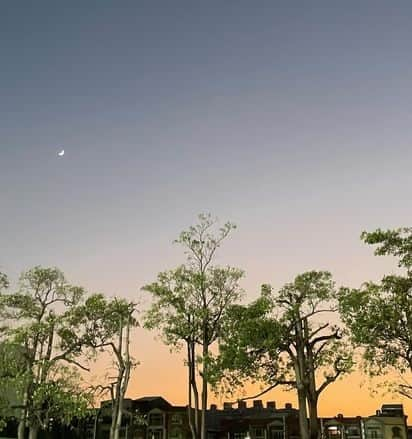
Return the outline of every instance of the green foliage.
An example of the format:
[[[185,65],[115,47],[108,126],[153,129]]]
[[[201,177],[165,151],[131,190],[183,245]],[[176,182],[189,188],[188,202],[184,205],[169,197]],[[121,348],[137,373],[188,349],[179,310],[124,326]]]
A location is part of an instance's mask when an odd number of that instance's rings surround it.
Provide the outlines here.
[[[192,395],[196,411],[199,406],[199,393],[197,387],[197,377],[201,378],[202,387],[201,398],[201,427],[197,419],[188,419],[193,437],[206,437],[205,418],[208,393],[208,382],[211,378],[209,371],[211,362],[210,347],[221,334],[229,307],[240,299],[242,292],[239,283],[244,271],[231,267],[221,267],[213,265],[215,255],[222,242],[235,227],[232,223],[227,223],[216,229],[216,220],[209,215],[199,215],[199,223],[182,232],[175,242],[183,246],[186,256],[186,263],[175,269],[159,273],[156,281],[142,288],[153,296],[153,302],[144,319],[146,328],[159,330],[165,343],[173,349],[179,349],[185,346],[187,350],[186,363],[188,370],[188,405],[192,408]]]
[[[8,312],[6,317],[22,321],[26,320],[39,322],[52,316],[55,312],[55,307],[59,304],[67,307],[75,305],[79,302],[84,293],[83,289],[79,287],[73,286],[67,283],[62,272],[56,268],[44,268],[37,266],[21,274],[18,292],[3,295],[2,302]]]
[[[224,384],[224,389],[217,387],[220,391],[232,388],[251,378],[257,381],[264,382],[267,386],[282,385],[292,388],[297,388],[299,379],[296,375],[296,367],[299,355],[299,346],[301,346],[305,361],[302,377],[321,371],[325,380],[316,388],[319,393],[339,376],[349,372],[353,365],[351,351],[342,338],[343,332],[335,325],[322,321],[317,317],[324,315],[327,320],[336,312],[336,292],[330,273],[312,271],[298,275],[293,282],[287,284],[276,293],[269,285],[263,285],[261,296],[249,305],[230,307],[230,318],[225,324],[220,341],[220,358],[215,360],[213,371],[215,385],[219,382]]]
[[[24,353],[20,345],[13,343],[6,339],[0,343],[0,387],[1,391],[0,395],[0,430],[6,419],[11,416],[16,416],[18,413],[14,407],[19,403],[19,393],[21,393],[25,375],[25,362]],[[3,424],[1,421],[3,418]]]
[[[339,297],[339,302],[342,318],[350,330],[353,343],[363,349],[364,367],[371,376],[381,375],[393,369],[402,374],[412,371],[412,229],[407,227],[398,229],[383,231],[379,229],[373,232],[363,232],[361,237],[366,243],[378,246],[375,251],[375,255],[390,255],[398,258],[398,266],[406,269],[405,275],[385,275],[381,282],[368,282],[358,289],[341,289]],[[396,384],[398,391],[408,396],[410,386],[404,382]]]
[[[199,215],[200,223],[181,233],[179,238],[176,242],[184,246],[188,263],[172,270],[159,273],[156,282],[144,286],[143,290],[150,292],[154,300],[151,307],[145,316],[145,326],[149,329],[160,329],[165,343],[176,348],[182,347],[182,342],[192,342],[209,346],[216,340],[220,333],[227,307],[238,300],[241,296],[242,292],[239,286],[239,282],[243,275],[243,271],[232,267],[217,267],[211,265],[214,255],[223,240],[235,226],[228,222],[215,233],[211,230],[216,222],[208,215]]]
[[[230,267],[211,267],[203,274],[189,267],[181,266],[174,270],[158,274],[157,282],[144,286],[145,290],[151,293],[155,301],[145,317],[145,326],[149,329],[161,329],[165,343],[178,348],[183,341],[193,341],[199,345],[205,342],[208,346],[215,341],[220,332],[226,306],[239,298],[241,294],[237,284],[243,274],[240,270]]]
[[[68,425],[74,418],[79,419],[88,415],[93,396],[90,390],[86,390],[81,384],[81,378],[75,370],[67,367],[59,367],[50,377],[48,381],[35,385],[33,392],[33,406],[35,409],[31,412],[31,416],[37,421],[38,420],[44,429],[47,429],[48,423],[53,420]]]
[[[395,367],[402,372],[412,369],[412,279],[392,275],[384,278],[380,284],[366,283],[361,289],[342,290],[340,300],[341,313],[345,322],[351,331],[352,339],[356,344],[364,348],[364,356],[368,370],[372,375],[381,374],[389,367]]]
[[[207,268],[207,267],[212,261],[216,251],[220,246],[223,240],[228,236],[230,232],[236,228],[236,225],[230,222],[226,222],[223,226],[216,229],[214,226],[217,224],[217,220],[213,218],[210,214],[200,214],[198,217],[199,223],[194,226],[190,226],[188,230],[182,231],[178,239],[174,241],[184,247],[188,262],[192,264],[192,268],[199,269],[200,272]]]
[[[0,292],[1,292],[9,287],[9,283],[7,275],[4,273],[0,272]]]
[[[97,349],[102,349],[112,344],[114,339],[118,336],[119,325],[128,323],[131,327],[138,326],[138,323],[134,315],[136,308],[136,304],[117,297],[110,299],[101,294],[92,294],[82,303],[72,309],[68,316],[69,325],[65,326],[63,335],[64,345],[67,350],[72,349],[76,346],[82,346],[86,348],[92,348],[89,354],[95,354]]]
[[[17,292],[8,292],[0,296],[3,314],[9,325],[4,332],[5,338],[4,348],[9,360],[15,355],[15,360],[0,365],[6,383],[13,394],[8,397],[9,401],[14,400],[14,405],[20,408],[22,414],[21,421],[32,427],[48,428],[48,420],[52,417],[67,423],[73,416],[79,416],[83,410],[87,397],[82,388],[79,378],[75,379],[73,373],[63,364],[74,364],[80,366],[77,360],[85,347],[83,339],[78,336],[81,332],[81,326],[73,320],[73,311],[83,298],[84,292],[82,288],[68,284],[62,272],[56,268],[45,268],[37,266],[21,275]],[[12,404],[8,404],[8,414],[12,413]]]
[[[378,245],[375,251],[375,255],[391,255],[397,258],[399,267],[404,267],[410,272],[412,265],[412,227],[405,227],[392,230],[387,230],[385,231],[378,229],[372,232],[362,232],[361,239],[366,243],[372,245]]]
[[[289,337],[289,332],[281,320],[273,318],[274,304],[271,298],[263,293],[259,298],[247,306],[239,305],[231,306],[228,312],[228,317],[224,323],[219,341],[219,351],[220,355],[213,359],[209,378],[215,388],[219,392],[234,394],[245,381],[273,383],[273,379],[285,381],[290,381],[290,376],[287,359],[283,355],[283,348]]]
[[[78,368],[86,369],[85,362],[95,356],[96,351],[107,347],[114,353],[123,377],[125,370],[130,370],[133,361],[128,354],[123,356],[122,329],[127,328],[125,337],[129,337],[128,328],[138,325],[134,315],[136,304],[119,298],[109,299],[97,294],[84,299],[84,289],[69,284],[61,271],[56,268],[44,268],[37,266],[21,275],[17,292],[5,292],[0,297],[0,308],[9,325],[4,332],[6,339],[2,346],[3,356],[0,362],[0,378],[2,386],[8,385],[14,395],[9,396],[3,405],[3,417],[13,414],[13,405],[20,408],[20,425],[28,425],[31,430],[48,429],[52,420],[68,423],[74,418],[79,418],[87,414],[87,409],[92,403],[92,394],[83,387]],[[9,284],[6,277],[0,276],[1,285],[5,287]],[[123,387],[127,387],[127,380],[122,379]]]

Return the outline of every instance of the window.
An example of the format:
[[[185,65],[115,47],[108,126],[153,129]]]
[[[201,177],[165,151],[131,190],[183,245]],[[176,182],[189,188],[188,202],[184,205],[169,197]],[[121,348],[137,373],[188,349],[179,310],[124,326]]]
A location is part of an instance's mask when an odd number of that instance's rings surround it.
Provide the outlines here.
[[[254,428],[253,430],[253,434],[252,438],[255,439],[264,439],[265,437],[265,429],[263,428]]]
[[[177,429],[175,428],[171,430],[169,434],[169,439],[181,439],[182,437],[182,433],[180,429]]]
[[[375,427],[368,427],[367,430],[367,438],[370,439],[380,439],[382,435],[381,434],[380,429]]]
[[[180,414],[172,414],[171,417],[171,424],[175,425],[179,425],[183,423],[182,420],[182,418]]]
[[[162,426],[163,424],[163,414],[161,413],[150,413],[149,416],[148,425],[153,426]]]
[[[333,426],[328,426],[327,430],[329,439],[330,438],[337,438],[341,436],[341,432],[339,427],[335,425],[331,425]]]
[[[246,432],[235,432],[234,435],[234,439],[245,439],[246,437]]]
[[[394,439],[401,438],[402,438],[401,428],[397,426],[393,427],[392,428],[392,436]]]
[[[346,428],[346,432],[347,436],[360,436],[360,432],[358,427],[354,426],[351,426]]]
[[[163,439],[163,431],[158,429],[159,430],[148,430],[147,437],[147,439]]]
[[[276,425],[272,427],[271,428],[271,439],[284,439],[284,430],[282,425]]]

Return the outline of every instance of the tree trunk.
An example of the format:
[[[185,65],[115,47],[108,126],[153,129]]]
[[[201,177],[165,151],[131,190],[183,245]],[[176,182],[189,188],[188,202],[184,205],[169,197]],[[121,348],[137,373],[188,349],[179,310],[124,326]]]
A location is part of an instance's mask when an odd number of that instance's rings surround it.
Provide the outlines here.
[[[195,349],[195,345],[193,342],[192,351],[192,387],[194,400],[195,418],[195,425],[196,437],[199,438],[199,432],[200,428],[199,427],[200,422],[199,415],[199,394],[196,379],[196,370]]]
[[[22,404],[23,408],[21,410],[20,417],[19,415],[18,434],[18,439],[25,439],[26,420],[27,414],[28,393],[28,389],[27,388],[24,392]]]
[[[114,348],[117,359],[118,365],[118,374],[114,392],[114,399],[112,407],[112,418],[110,432],[110,439],[118,438],[118,419],[121,408],[122,401],[120,400],[121,392],[121,386],[124,375],[123,347],[123,323],[122,318],[120,318],[119,325],[119,337],[117,349]]]
[[[300,435],[301,439],[309,439],[309,428],[307,419],[307,415],[306,400],[305,393],[303,389],[298,387],[297,394],[298,392],[298,409],[299,419]]]
[[[24,419],[20,419],[18,426],[18,439],[25,439],[25,421]]]
[[[118,412],[116,420],[115,431],[114,439],[119,439],[119,434],[121,426],[123,414],[123,403],[125,395],[128,385],[130,377],[130,369],[131,369],[129,348],[130,330],[130,322],[128,321],[125,328],[124,355],[124,366],[122,379],[120,383],[120,388]]]
[[[203,359],[202,384],[201,407],[201,436],[200,434],[201,439],[206,439],[206,412],[208,400],[208,391],[207,372],[208,350],[208,346],[204,340],[202,353]]]
[[[120,369],[119,372],[117,380],[118,380],[115,387],[115,392],[114,394],[115,396],[112,407],[112,416],[110,432],[110,439],[115,439],[116,435],[116,431],[118,423],[119,410],[121,402],[119,398],[120,394],[120,383],[123,378],[123,370]],[[118,437],[118,432],[117,435]]]
[[[306,402],[307,396],[306,373],[305,354],[304,350],[302,322],[298,314],[295,324],[296,338],[296,357],[294,364],[298,397],[300,434],[302,439],[309,439],[309,428],[307,418],[307,409]]]
[[[33,374],[33,366],[35,362],[35,356],[37,348],[38,340],[38,334],[36,334],[34,345],[32,349],[30,347],[26,342],[24,346],[25,347],[25,351],[29,353],[28,357],[25,361],[25,371],[27,375],[27,381],[25,382],[22,401],[22,408],[19,419],[18,432],[18,439],[25,439],[26,434],[26,428],[27,420],[31,410],[32,406],[32,398],[34,377]]]
[[[195,372],[195,347],[192,341],[187,341],[188,381],[188,416],[189,424],[192,436],[192,439],[198,439],[199,425],[199,419],[198,415],[199,411],[199,398],[196,381]],[[192,402],[192,393],[193,391],[194,404],[195,406],[193,411]]]
[[[39,426],[37,425],[32,425],[34,426],[30,426],[29,431],[29,439],[37,439],[38,434],[39,430]]]
[[[190,378],[188,381],[188,408],[187,406],[188,412],[188,418],[192,439],[196,439],[196,434],[194,426],[192,405],[192,401],[191,394],[192,394]],[[190,376],[190,372],[189,370],[189,374]]]
[[[119,433],[121,425],[122,417],[123,404],[123,400],[121,388],[121,380],[119,383],[119,389],[117,389],[116,401],[115,406],[115,413],[113,417],[112,418],[112,439],[118,439],[119,437]],[[123,380],[124,378],[124,370],[121,372],[122,376],[120,379]]]
[[[131,364],[129,347],[130,341],[130,316],[125,325],[123,323],[122,319],[120,320],[119,331],[119,341],[117,351],[118,371],[118,376],[115,388],[114,399],[112,413],[112,420],[110,434],[110,439],[119,439],[120,430],[122,421],[124,399],[127,389],[130,377]],[[123,340],[123,331],[125,331],[125,336]]]
[[[317,408],[318,403],[317,398],[313,399],[314,398],[308,398],[309,418],[309,425],[310,439],[319,439],[320,435],[319,421],[318,417]]]
[[[317,408],[318,404],[318,393],[316,387],[315,367],[312,347],[310,343],[310,330],[308,320],[306,317],[303,321],[304,344],[306,349],[306,374],[308,382],[307,389],[307,395],[306,395],[309,413],[309,429],[310,439],[319,439],[320,432]]]

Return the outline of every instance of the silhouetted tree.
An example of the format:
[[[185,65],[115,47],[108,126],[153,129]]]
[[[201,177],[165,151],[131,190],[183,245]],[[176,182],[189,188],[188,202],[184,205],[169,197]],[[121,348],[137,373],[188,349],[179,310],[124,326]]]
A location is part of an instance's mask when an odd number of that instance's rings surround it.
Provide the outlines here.
[[[403,274],[395,274],[385,275],[380,282],[367,282],[358,289],[342,289],[340,297],[340,306],[343,319],[350,329],[353,342],[362,348],[367,371],[373,376],[386,374],[390,369],[401,373],[403,379],[399,382],[394,383],[396,391],[405,396],[412,398],[412,384],[406,380],[406,372],[412,372],[412,228],[401,228],[394,230],[378,230],[371,232],[363,232],[361,238],[365,243],[376,246],[375,255],[388,255],[397,258],[399,267],[403,270]]]
[[[159,273],[157,281],[142,288],[152,294],[154,301],[145,319],[145,326],[151,329],[161,329],[165,343],[177,348],[185,344],[187,354],[186,361],[188,369],[188,414],[193,438],[206,439],[206,430],[205,417],[208,399],[208,382],[210,347],[220,337],[222,325],[227,316],[228,307],[240,298],[241,290],[238,283],[244,273],[240,269],[229,267],[218,267],[213,265],[215,254],[223,241],[235,227],[232,223],[226,223],[215,232],[216,221],[209,215],[200,215],[198,224],[181,233],[177,242],[185,248],[187,257],[186,263],[174,270]],[[201,384],[200,404],[196,376],[200,376]],[[193,420],[192,413],[192,397],[194,401],[195,415]],[[200,405],[201,410],[200,426],[197,414]]]
[[[222,389],[236,389],[249,379],[265,383],[268,386],[260,395],[278,386],[285,386],[289,389],[296,389],[298,398],[300,430],[302,439],[317,439],[320,434],[317,411],[319,398],[322,392],[341,375],[349,372],[352,366],[352,355],[344,340],[342,330],[336,325],[329,322],[336,317],[337,304],[335,288],[330,273],[322,271],[310,271],[297,276],[293,282],[287,284],[277,292],[268,285],[263,285],[260,297],[248,306],[232,306],[230,312],[231,319],[226,322],[220,342],[220,355],[215,362],[215,384],[219,383]],[[309,425],[307,420],[309,409]]]
[[[109,390],[112,403],[112,416],[110,435],[110,439],[118,439],[123,415],[123,403],[129,382],[131,370],[136,364],[130,355],[130,332],[132,328],[139,325],[135,317],[137,305],[133,302],[118,298],[108,299],[100,294],[96,294],[89,297],[82,306],[78,307],[76,314],[86,327],[85,333],[90,335],[84,340],[87,345],[100,350],[105,350],[113,354],[115,375],[112,381],[106,385],[99,385],[99,387]]]

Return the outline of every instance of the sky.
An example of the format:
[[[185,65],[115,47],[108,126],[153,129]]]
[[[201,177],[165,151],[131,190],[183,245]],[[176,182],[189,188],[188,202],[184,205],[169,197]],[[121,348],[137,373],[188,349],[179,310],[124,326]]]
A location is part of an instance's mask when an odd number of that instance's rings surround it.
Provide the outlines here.
[[[412,4],[407,1],[264,1],[167,1],[45,0],[30,2],[5,0],[0,3],[0,269],[16,280],[20,272],[36,265],[59,266],[70,281],[91,291],[148,301],[140,287],[154,280],[158,272],[183,263],[183,251],[171,242],[205,211],[239,226],[217,256],[216,262],[244,268],[246,299],[255,299],[263,282],[279,287],[301,272],[312,269],[330,269],[338,285],[359,286],[364,280],[376,279],[396,268],[392,260],[377,257],[359,240],[360,231],[411,225],[412,95]],[[152,334],[139,329],[132,343],[141,364],[132,378],[130,396],[161,394],[175,404],[185,404],[185,373],[180,356],[170,353]],[[372,414],[389,396],[371,397],[356,374],[330,389],[321,402],[321,414]],[[292,396],[273,392],[267,399],[294,400]],[[412,404],[403,400],[411,417]],[[64,157],[56,156],[64,148]]]

